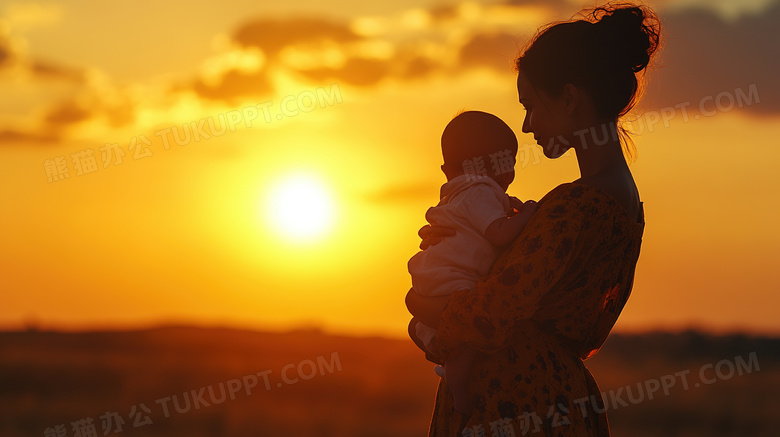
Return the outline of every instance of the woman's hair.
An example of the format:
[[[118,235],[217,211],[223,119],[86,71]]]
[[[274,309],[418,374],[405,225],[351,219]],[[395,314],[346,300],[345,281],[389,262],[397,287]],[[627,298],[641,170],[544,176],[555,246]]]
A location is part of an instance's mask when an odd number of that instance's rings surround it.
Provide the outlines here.
[[[639,83],[636,76],[647,67],[659,46],[660,23],[653,11],[646,7],[623,3],[614,3],[583,12],[583,19],[554,23],[540,30],[516,60],[516,68],[522,70],[535,89],[541,90],[550,97],[559,97],[567,82],[579,87],[592,97],[599,117],[606,121],[616,120],[631,110],[639,96]]]

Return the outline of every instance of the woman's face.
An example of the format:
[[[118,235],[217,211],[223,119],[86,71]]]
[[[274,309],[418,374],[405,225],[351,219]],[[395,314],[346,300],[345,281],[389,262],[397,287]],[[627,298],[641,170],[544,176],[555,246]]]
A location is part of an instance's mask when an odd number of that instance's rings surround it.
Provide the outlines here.
[[[536,141],[543,149],[543,153],[549,158],[554,159],[560,157],[571,147],[572,131],[570,127],[570,121],[563,98],[550,98],[544,93],[534,88],[521,70],[518,75],[517,86],[519,101],[525,108],[526,113],[522,128],[523,133],[532,133]]]

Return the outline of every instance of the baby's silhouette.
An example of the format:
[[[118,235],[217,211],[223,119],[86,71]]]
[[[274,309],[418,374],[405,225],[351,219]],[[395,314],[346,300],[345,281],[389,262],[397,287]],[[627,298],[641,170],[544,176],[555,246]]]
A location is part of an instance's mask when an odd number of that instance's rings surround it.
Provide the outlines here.
[[[442,133],[441,144],[444,163],[441,167],[448,181],[442,186],[438,205],[427,210],[426,219],[431,225],[448,227],[455,230],[455,234],[413,256],[408,263],[414,291],[422,296],[446,296],[457,290],[472,290],[479,279],[488,274],[502,247],[506,246],[518,236],[536,209],[535,202],[523,202],[505,193],[514,178],[514,169],[518,147],[517,139],[511,128],[496,116],[481,111],[466,111],[453,118]],[[468,375],[476,352],[464,347],[458,356],[447,360],[443,369],[437,368],[437,374],[444,376],[451,389],[457,410],[467,415],[471,410],[471,403],[467,393]],[[434,329],[413,319],[410,328],[423,345],[428,346],[435,335]]]

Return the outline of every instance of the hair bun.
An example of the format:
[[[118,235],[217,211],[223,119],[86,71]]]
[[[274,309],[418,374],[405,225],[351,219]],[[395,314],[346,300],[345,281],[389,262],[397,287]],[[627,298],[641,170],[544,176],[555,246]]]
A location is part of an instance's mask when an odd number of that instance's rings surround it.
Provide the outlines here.
[[[640,6],[618,4],[600,7],[593,10],[592,15],[595,20],[594,24],[600,35],[611,58],[621,65],[636,73],[647,67],[653,54],[657,50],[659,42],[660,26],[657,16],[650,10]]]
[[[631,110],[639,97],[641,88],[638,73],[647,67],[659,47],[660,23],[657,16],[649,7],[623,3],[611,4],[582,11],[579,19],[563,22],[554,23],[538,31],[531,43],[516,60],[516,67],[533,86],[553,97],[560,96],[567,84],[578,86],[592,98],[598,117],[606,121],[617,120]]]

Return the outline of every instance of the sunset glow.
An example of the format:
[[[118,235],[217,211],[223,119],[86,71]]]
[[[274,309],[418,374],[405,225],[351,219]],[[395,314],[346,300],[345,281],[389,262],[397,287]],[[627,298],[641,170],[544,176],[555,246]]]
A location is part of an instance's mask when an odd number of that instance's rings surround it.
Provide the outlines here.
[[[568,19],[580,9],[579,2],[407,1],[260,2],[232,0],[218,9],[208,2],[171,3],[105,2],[66,2],[7,2],[0,9],[0,227],[3,231],[0,255],[0,326],[36,326],[66,329],[182,323],[285,329],[303,324],[351,334],[405,337],[409,317],[403,298],[411,282],[405,263],[419,250],[418,229],[425,224],[425,211],[439,201],[442,129],[459,110],[482,110],[499,116],[515,131],[520,145],[511,196],[537,200],[554,187],[580,177],[573,154],[547,160],[531,135],[522,132],[524,111],[518,100],[513,60],[541,24]],[[648,220],[633,290],[615,330],[681,329],[691,326],[717,331],[780,332],[777,258],[780,234],[776,225],[780,153],[776,141],[780,119],[776,25],[780,17],[777,2],[708,2],[674,0],[645,2],[658,11],[666,33],[661,57],[649,69],[644,98],[629,116],[638,158],[631,164]]]

